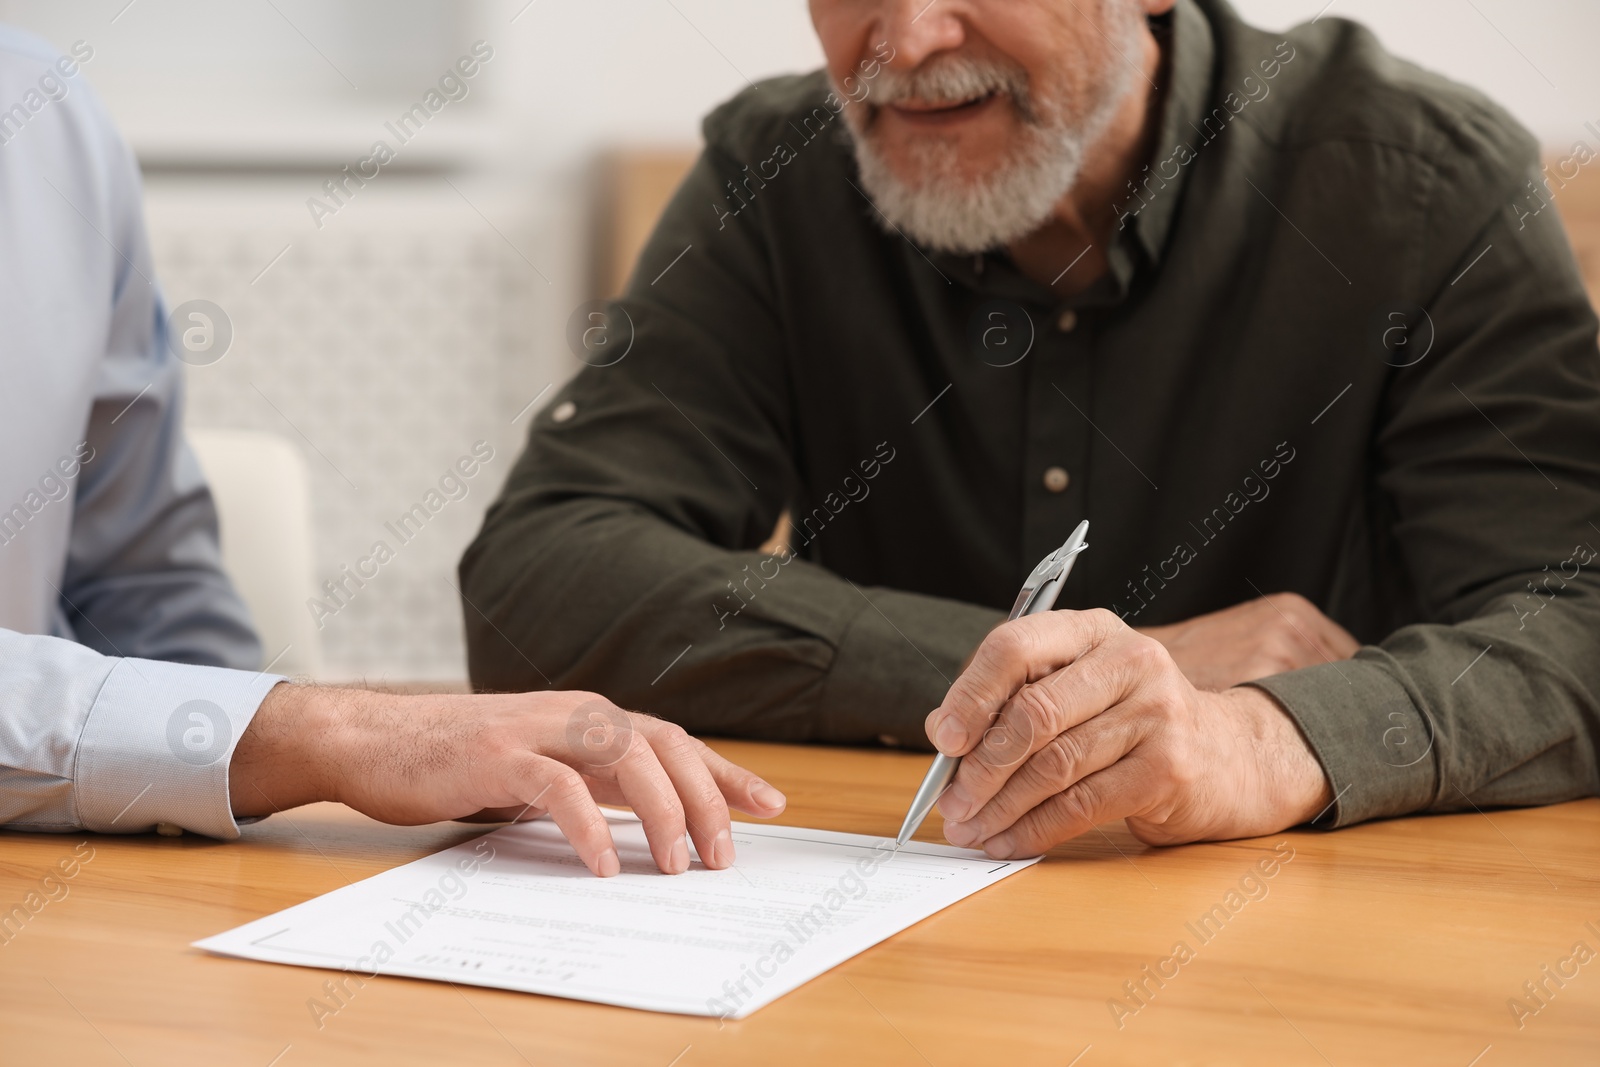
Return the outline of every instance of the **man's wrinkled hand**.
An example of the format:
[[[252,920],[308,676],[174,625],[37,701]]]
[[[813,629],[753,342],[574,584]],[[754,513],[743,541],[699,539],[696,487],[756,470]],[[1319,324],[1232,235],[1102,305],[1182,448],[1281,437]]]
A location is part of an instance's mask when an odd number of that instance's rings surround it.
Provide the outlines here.
[[[1280,592],[1171,625],[1141,628],[1140,632],[1159,640],[1192,683],[1200,689],[1219,691],[1249,681],[1326,662],[1349,659],[1360,646],[1354,637],[1301,595]]]
[[[1052,611],[1008,622],[993,630],[927,722],[928,737],[947,755],[966,757],[939,803],[949,841],[1003,858],[1033,855],[1107,821],[1125,818],[1131,831],[1146,843],[1163,844],[1253,836],[1274,832],[1313,818],[1332,799],[1327,779],[1294,723],[1271,696],[1250,687],[1215,693],[1196,689],[1160,642],[1131,629],[1110,611]]]

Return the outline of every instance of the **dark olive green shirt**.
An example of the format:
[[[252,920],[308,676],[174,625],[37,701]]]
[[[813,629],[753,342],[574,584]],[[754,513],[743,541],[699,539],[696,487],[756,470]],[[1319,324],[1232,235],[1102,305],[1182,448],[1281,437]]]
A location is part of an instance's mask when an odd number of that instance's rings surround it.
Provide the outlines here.
[[[525,453],[461,566],[473,682],[482,689],[587,688],[703,732],[781,739],[926,744],[922,722],[1038,560],[1087,517],[1092,533],[1058,608],[1110,607],[1134,626],[1170,623],[1281,590],[1302,593],[1366,644],[1355,657],[1262,680],[1304,731],[1339,797],[1325,825],[1422,810],[1549,802],[1596,792],[1600,699],[1600,361],[1596,324],[1558,218],[1529,193],[1539,165],[1534,140],[1484,97],[1386,54],[1366,30],[1334,17],[1278,35],[1244,26],[1220,0],[1183,0],[1159,28],[1169,57],[1151,165],[1121,201],[1110,271],[1084,294],[1064,302],[997,253],[975,258],[935,254],[884,228],[861,190],[841,108],[821,74],[763,81],[705,120],[706,149],[663,217],[623,298],[572,335],[589,341],[587,366],[537,418]],[[795,559],[758,552],[785,507],[793,511]]]

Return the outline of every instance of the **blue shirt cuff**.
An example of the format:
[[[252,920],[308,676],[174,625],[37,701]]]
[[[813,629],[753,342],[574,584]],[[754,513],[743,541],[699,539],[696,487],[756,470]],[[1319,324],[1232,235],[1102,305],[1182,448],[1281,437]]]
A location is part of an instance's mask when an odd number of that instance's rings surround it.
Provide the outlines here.
[[[147,832],[158,823],[171,823],[193,832],[220,839],[236,839],[240,832],[231,810],[228,773],[234,748],[268,692],[284,678],[279,676],[138,659],[122,659],[111,670],[90,711],[79,741],[75,773],[78,822],[87,830],[109,833]]]

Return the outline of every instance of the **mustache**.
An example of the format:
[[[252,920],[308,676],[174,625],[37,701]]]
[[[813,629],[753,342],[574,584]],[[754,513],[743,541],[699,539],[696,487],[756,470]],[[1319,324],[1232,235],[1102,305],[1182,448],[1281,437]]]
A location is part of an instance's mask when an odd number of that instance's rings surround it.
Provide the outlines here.
[[[883,70],[874,89],[875,103],[880,106],[915,100],[939,104],[956,104],[1003,92],[1012,97],[1025,119],[1034,116],[1027,75],[1018,63],[947,54],[933,57],[911,71]]]

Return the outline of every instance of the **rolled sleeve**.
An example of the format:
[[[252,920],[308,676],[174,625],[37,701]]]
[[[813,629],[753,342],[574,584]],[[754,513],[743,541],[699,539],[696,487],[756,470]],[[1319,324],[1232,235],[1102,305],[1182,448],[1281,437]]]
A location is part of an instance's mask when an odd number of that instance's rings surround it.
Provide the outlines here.
[[[239,836],[228,790],[228,771],[234,748],[269,690],[284,679],[276,676],[145,660],[123,659],[111,669],[90,710],[79,741],[75,769],[78,822],[86,829],[99,832],[143,832],[162,822],[211,837],[230,840]]]

